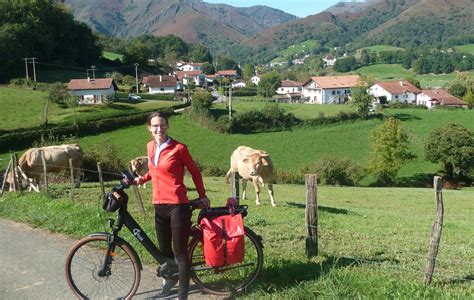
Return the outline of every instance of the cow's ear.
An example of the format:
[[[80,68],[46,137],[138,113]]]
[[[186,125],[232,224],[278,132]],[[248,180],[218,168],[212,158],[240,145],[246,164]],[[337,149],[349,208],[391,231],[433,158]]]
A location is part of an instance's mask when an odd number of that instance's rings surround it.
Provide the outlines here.
[[[268,160],[265,158],[268,156],[262,156],[262,165],[267,166],[268,166]]]
[[[249,163],[249,158],[247,157],[248,158],[244,158],[241,160],[245,163]]]

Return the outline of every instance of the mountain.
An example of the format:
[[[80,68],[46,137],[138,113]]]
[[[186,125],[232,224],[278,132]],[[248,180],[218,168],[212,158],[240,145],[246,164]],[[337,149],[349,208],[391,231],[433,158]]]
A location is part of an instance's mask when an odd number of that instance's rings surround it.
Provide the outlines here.
[[[365,10],[367,6],[373,5],[375,3],[380,0],[368,0],[364,2],[340,2],[324,10],[324,12],[329,12],[335,15],[337,15],[343,13],[354,13],[361,12]]]
[[[205,44],[212,50],[216,50],[229,43],[233,44],[255,34],[264,29],[296,19],[293,15],[265,6],[256,6],[245,8],[238,8],[222,4],[211,4],[198,0],[109,0],[105,1],[89,0],[66,0],[65,4],[69,7],[75,18],[89,25],[93,30],[105,34],[129,39],[142,34],[161,35],[173,34],[182,38],[188,42],[199,42]]]
[[[358,6],[363,3],[351,3],[353,9],[343,9],[337,10],[333,7],[347,7],[348,4],[336,5],[323,12],[269,28],[242,42],[246,47],[254,47],[249,51],[258,53],[254,57],[270,59],[272,55],[265,55],[260,52],[273,53],[307,40],[316,40],[322,45],[330,48],[346,46],[348,50],[354,50],[361,47],[379,44],[383,44],[406,48],[413,47],[442,47],[448,45],[450,40],[465,36],[474,36],[474,1],[470,0],[378,0]],[[245,57],[251,57],[248,50],[246,50]]]

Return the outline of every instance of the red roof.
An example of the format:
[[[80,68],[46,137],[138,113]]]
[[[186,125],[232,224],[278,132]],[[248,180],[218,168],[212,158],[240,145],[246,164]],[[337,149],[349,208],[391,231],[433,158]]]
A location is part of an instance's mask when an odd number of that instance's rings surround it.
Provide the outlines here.
[[[460,99],[450,94],[446,91],[442,89],[434,89],[430,90],[422,90],[423,93],[431,98],[430,101],[436,101],[440,102],[441,105],[459,105],[463,106],[468,104],[467,103]]]
[[[148,76],[143,78],[143,83],[149,86],[150,87],[175,87],[177,82],[177,80],[175,76],[167,75],[158,75],[156,76]]]
[[[216,75],[221,76],[235,76],[237,75],[237,71],[235,70],[221,70],[216,73]]]
[[[196,77],[202,74],[202,70],[194,70],[192,71],[176,71],[175,73],[178,77],[179,80],[182,80],[184,78],[189,78]]]
[[[67,88],[70,90],[92,90],[105,89],[109,89],[113,86],[115,90],[117,87],[115,83],[112,78],[97,78],[95,79],[71,79],[69,83]]]
[[[285,80],[281,82],[281,87],[302,87],[303,85],[303,83],[298,82],[290,80]]]
[[[405,80],[401,81],[379,82],[375,83],[391,94],[403,94],[406,92],[417,94],[421,93],[421,90],[409,82]]]
[[[309,82],[313,81],[317,83],[317,85],[324,89],[337,88],[349,88],[357,86],[360,84],[360,76],[358,75],[347,75],[345,76],[327,76],[313,77],[305,83],[304,82],[305,87]]]

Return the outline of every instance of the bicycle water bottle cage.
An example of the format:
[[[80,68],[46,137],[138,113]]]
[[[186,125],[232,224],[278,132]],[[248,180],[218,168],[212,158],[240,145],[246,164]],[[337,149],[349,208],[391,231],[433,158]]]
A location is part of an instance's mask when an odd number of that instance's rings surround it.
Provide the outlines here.
[[[159,276],[164,278],[167,279],[177,279],[178,275],[178,269],[177,264],[173,261],[169,261],[160,265],[158,273]]]

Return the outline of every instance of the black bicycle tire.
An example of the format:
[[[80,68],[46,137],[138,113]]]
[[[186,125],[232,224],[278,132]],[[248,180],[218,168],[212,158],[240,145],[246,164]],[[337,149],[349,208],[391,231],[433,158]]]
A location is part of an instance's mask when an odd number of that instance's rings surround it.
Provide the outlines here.
[[[80,248],[90,243],[96,241],[103,241],[107,242],[107,234],[102,234],[100,235],[88,236],[83,238],[75,243],[70,249],[67,254],[64,268],[66,280],[68,285],[77,297],[84,299],[89,298],[79,289],[74,281],[74,277],[71,272],[71,264],[75,254],[77,253]],[[134,250],[127,244],[117,239],[115,242],[116,247],[120,247],[128,256],[128,258],[131,262],[135,274],[134,278],[134,282],[130,290],[124,296],[119,298],[130,299],[135,294],[139,286],[141,278],[141,270],[140,266],[139,259],[136,255]]]
[[[263,268],[263,263],[264,259],[263,252],[263,247],[261,244],[261,239],[251,230],[247,227],[243,227],[245,228],[245,235],[249,238],[253,245],[256,250],[257,256],[257,266],[251,277],[246,281],[235,289],[230,291],[222,291],[214,289],[208,286],[200,280],[193,267],[191,267],[191,278],[203,291],[213,295],[224,296],[230,296],[234,294],[238,294],[244,292],[253,284],[260,274]],[[202,237],[194,236],[189,244],[189,257],[191,266],[193,266],[193,254],[195,250],[197,245],[202,242]]]

